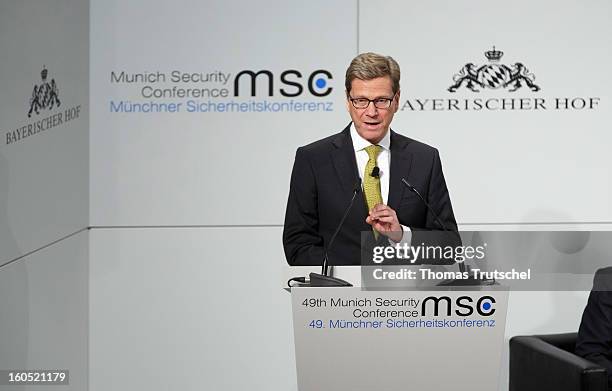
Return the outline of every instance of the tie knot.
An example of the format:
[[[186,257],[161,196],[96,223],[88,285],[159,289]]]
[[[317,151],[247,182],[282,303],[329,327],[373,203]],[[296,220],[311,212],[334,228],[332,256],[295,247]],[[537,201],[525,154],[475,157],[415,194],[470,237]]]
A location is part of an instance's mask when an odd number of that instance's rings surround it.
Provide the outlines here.
[[[370,159],[376,160],[378,158],[377,157],[381,151],[381,146],[377,145],[371,145],[365,148],[365,149]]]

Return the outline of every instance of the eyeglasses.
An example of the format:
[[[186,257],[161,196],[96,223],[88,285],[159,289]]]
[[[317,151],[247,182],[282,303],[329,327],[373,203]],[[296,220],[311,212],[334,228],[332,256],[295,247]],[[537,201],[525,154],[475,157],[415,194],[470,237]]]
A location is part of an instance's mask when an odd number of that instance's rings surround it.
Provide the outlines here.
[[[395,96],[388,98],[378,98],[374,99],[360,98],[353,98],[349,96],[348,98],[356,109],[364,109],[368,107],[371,101],[377,109],[386,109],[390,108],[392,102]]]

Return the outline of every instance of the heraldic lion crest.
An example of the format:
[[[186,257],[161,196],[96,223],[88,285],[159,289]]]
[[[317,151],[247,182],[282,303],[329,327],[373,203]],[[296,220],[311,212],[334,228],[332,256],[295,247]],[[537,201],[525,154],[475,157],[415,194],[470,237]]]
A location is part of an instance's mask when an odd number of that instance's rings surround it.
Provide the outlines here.
[[[39,109],[47,109],[51,110],[55,104],[58,108],[61,103],[59,99],[59,91],[53,78],[49,83],[47,80],[48,70],[43,66],[43,70],[41,72],[41,76],[42,82],[39,86],[35,85],[32,94],[30,101],[30,107],[27,115],[30,117],[33,111],[38,115],[39,113]]]
[[[541,89],[534,83],[535,77],[522,63],[516,62],[512,67],[498,63],[504,53],[498,50],[493,45],[493,49],[485,52],[485,57],[489,60],[489,64],[483,65],[477,68],[473,63],[466,63],[459,72],[453,76],[454,84],[448,88],[448,92],[456,92],[463,85],[470,90],[476,92],[480,91],[477,87],[490,89],[509,88],[509,92],[514,92],[525,85],[535,92]]]

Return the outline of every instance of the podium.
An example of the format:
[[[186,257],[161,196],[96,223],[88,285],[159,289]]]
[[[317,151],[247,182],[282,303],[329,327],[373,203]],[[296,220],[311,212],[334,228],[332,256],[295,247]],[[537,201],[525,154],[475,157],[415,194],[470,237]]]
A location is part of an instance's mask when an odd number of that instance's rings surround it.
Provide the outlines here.
[[[513,334],[547,334],[576,330],[586,298],[571,298],[567,303],[557,298],[561,292],[588,292],[591,288],[593,271],[609,265],[609,250],[610,232],[486,231],[460,232],[463,248],[481,249],[483,256],[464,260],[471,270],[486,272],[481,285],[447,287],[442,285],[449,280],[462,280],[457,277],[446,277],[445,272],[457,272],[456,265],[407,265],[384,259],[380,265],[349,266],[335,267],[332,275],[362,287],[319,288],[307,287],[291,289],[298,390],[302,391],[319,390],[439,390],[447,388],[455,390],[489,390],[506,389],[505,382],[507,373],[505,327]],[[401,278],[378,279],[377,268],[385,271],[396,272],[424,269],[441,274],[442,278]],[[312,271],[319,272],[321,268],[285,268],[284,281],[290,276],[305,275]],[[509,292],[518,293],[513,302],[509,326],[507,321]],[[389,299],[389,305],[377,303]],[[484,285],[491,281],[497,285]]]
[[[352,390],[382,390],[386,391],[405,390],[477,390],[490,391],[498,388],[508,299],[508,291],[483,290],[461,291],[375,291],[358,288],[325,288],[300,287],[291,289],[298,391]]]

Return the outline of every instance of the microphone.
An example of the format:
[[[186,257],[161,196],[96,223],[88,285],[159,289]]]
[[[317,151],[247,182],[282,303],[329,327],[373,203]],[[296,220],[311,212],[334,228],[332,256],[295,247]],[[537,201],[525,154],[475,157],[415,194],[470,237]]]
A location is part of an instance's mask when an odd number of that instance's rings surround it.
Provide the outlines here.
[[[418,197],[425,205],[434,218],[435,222],[445,231],[450,231],[440,220],[438,216],[434,210],[430,205],[412,184],[411,184],[404,178],[402,178],[402,181],[407,188],[411,191],[417,195]],[[460,272],[466,271],[464,263],[459,263]]]
[[[402,181],[408,188],[410,190],[417,195],[420,199],[426,206],[428,210],[432,215],[434,219],[438,224],[444,231],[450,231],[440,220],[437,215],[433,209],[422,196],[415,187],[408,182],[405,178],[402,178]]]
[[[372,171],[370,175],[375,178],[379,178],[380,176],[380,170],[378,166],[375,166]]]
[[[310,281],[309,286],[315,287],[328,286],[345,286],[349,287],[353,285],[341,279],[328,276],[328,253],[331,248],[347,217],[353,205],[357,195],[361,190],[361,179],[358,178],[353,189],[353,193],[350,202],[341,219],[324,252],[324,255],[321,274],[314,273],[310,273]]]
[[[494,285],[495,281],[485,280],[476,279],[469,275],[470,271],[463,262],[458,262],[459,271],[462,273],[468,273],[468,279],[454,279],[442,281],[438,286],[475,286]],[[402,178],[402,182],[413,192],[415,193],[426,206],[428,210],[433,216],[435,221],[442,227],[444,231],[449,231],[453,232],[446,227],[440,220],[432,207],[426,201],[414,186],[409,183],[405,178]]]

